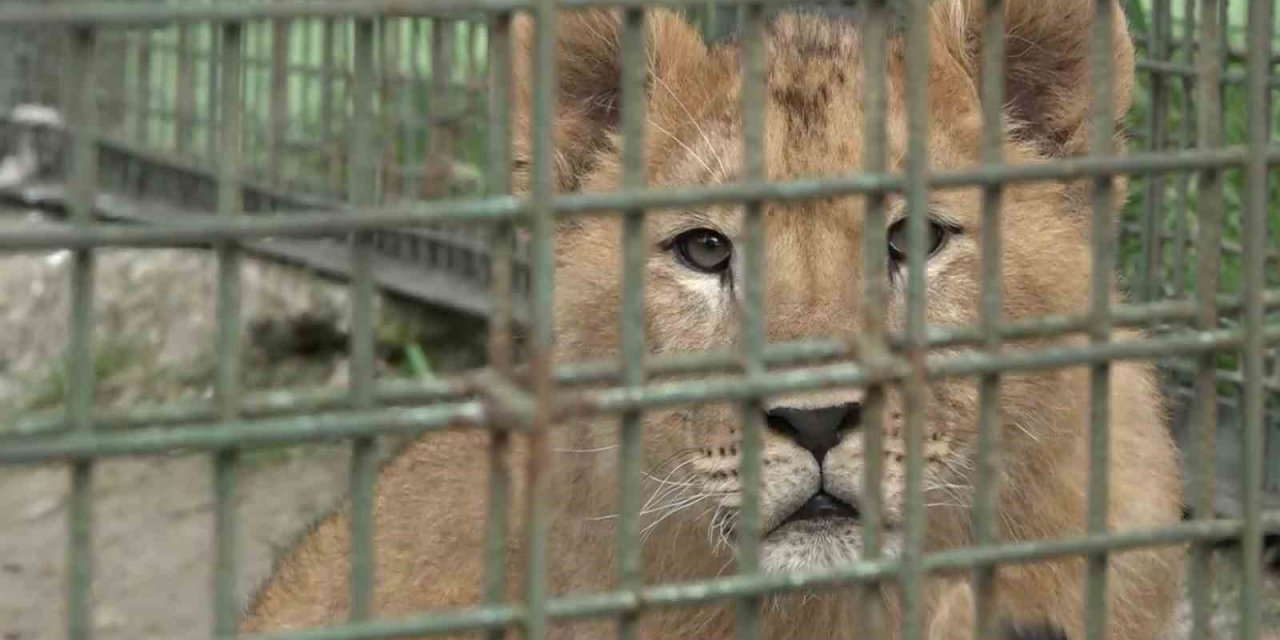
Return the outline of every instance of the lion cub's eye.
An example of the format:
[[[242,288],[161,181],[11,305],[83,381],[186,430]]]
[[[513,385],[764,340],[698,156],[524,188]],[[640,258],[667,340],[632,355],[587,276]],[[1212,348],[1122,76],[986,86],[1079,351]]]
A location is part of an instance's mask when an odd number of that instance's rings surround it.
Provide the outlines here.
[[[888,230],[889,256],[894,262],[905,262],[907,258],[908,234],[907,220],[905,218],[896,222]],[[949,235],[956,231],[951,228],[947,227],[933,220],[929,220],[927,234],[928,256],[934,255],[944,244]]]
[[[681,234],[672,241],[672,247],[679,259],[690,268],[708,273],[721,273],[729,267],[732,254],[732,243],[726,236],[713,230],[702,228],[688,231]]]

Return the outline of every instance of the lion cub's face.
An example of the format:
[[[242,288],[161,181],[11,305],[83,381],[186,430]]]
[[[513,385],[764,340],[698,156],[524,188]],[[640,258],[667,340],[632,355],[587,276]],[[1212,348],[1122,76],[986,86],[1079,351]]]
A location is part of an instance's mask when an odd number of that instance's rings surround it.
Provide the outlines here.
[[[866,505],[863,390],[841,389],[768,399],[764,410],[762,561],[767,570],[814,568],[856,559],[862,551],[860,512]],[[780,18],[770,26],[766,94],[765,164],[770,179],[782,181],[859,172],[864,152],[862,70],[856,24],[817,16]],[[662,187],[732,183],[743,177],[739,60],[733,44],[709,49],[678,18],[658,12],[649,18],[651,60],[646,147],[648,183]],[[743,213],[737,206],[709,206],[651,213],[647,220],[646,335],[652,353],[671,353],[730,348],[737,344],[743,296]],[[766,205],[766,329],[769,342],[853,336],[863,316],[865,198],[846,197]],[[738,520],[740,411],[736,405],[701,405],[646,413],[647,502],[643,511],[652,536],[693,528],[714,548],[731,548]],[[1085,309],[1089,266],[1087,215],[1079,189],[1057,184],[1011,186],[1004,195],[1003,257],[1006,319]],[[618,185],[616,20],[609,13],[591,12],[561,17],[558,184],[562,190],[606,191]],[[557,237],[557,322],[559,358],[617,357],[622,228],[616,217],[567,221]],[[1052,50],[1021,51],[1010,41],[1012,117],[1022,124],[1017,137],[1009,137],[1004,156],[1015,163],[1080,152],[1086,135],[1073,101],[1086,101],[1083,50],[1053,39]],[[925,486],[931,539],[963,540],[970,502],[978,407],[976,381],[951,379],[932,382],[925,411]],[[974,19],[959,2],[935,2],[932,35],[930,154],[934,168],[945,170],[976,165],[980,128],[971,47]],[[974,189],[931,193],[927,315],[930,326],[975,324],[979,318],[980,194]],[[1060,406],[1062,377],[1007,377],[1002,393],[1002,436],[1009,456],[1035,442]],[[890,388],[883,422],[884,551],[894,553],[902,524],[905,464],[902,395]],[[889,325],[901,329],[906,297],[904,202],[893,196],[887,202],[888,308]],[[900,45],[890,53],[889,160],[895,172],[904,167],[906,134]],[[1010,2],[1010,24],[1032,45],[1045,2]],[[604,420],[577,444],[602,446],[613,438],[614,420]],[[1083,42],[1088,22],[1057,6],[1056,29],[1078,27]],[[600,486],[614,486],[613,456],[603,455],[594,463]],[[1127,104],[1126,46],[1119,46],[1120,109]],[[1054,72],[1035,78],[1035,64],[1053,65]],[[1080,91],[1060,91],[1074,82]]]

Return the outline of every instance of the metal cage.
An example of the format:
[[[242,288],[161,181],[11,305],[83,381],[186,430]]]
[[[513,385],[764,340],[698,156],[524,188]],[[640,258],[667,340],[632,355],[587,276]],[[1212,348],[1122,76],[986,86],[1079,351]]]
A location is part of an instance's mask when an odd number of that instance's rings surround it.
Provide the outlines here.
[[[1274,0],[1135,1],[1140,91],[1132,132],[1141,147],[1125,156],[1112,155],[1110,87],[1095,86],[1093,155],[1031,167],[1002,165],[999,134],[984,136],[982,166],[962,171],[930,173],[925,132],[926,0],[864,2],[868,42],[881,43],[899,6],[906,18],[910,143],[906,172],[887,171],[882,121],[869,123],[868,172],[835,178],[769,183],[762,164],[762,24],[772,2],[662,0],[685,9],[709,36],[735,29],[744,49],[745,181],[674,191],[646,188],[640,163],[642,73],[624,64],[624,188],[612,193],[554,194],[549,117],[554,103],[553,15],[561,9],[616,5],[624,10],[624,62],[643,59],[644,0],[284,0],[277,2],[5,2],[1,9],[0,108],[33,101],[60,105],[69,126],[52,130],[62,190],[9,189],[4,196],[66,208],[69,228],[0,229],[0,252],[72,251],[72,301],[65,410],[0,424],[0,465],[65,461],[71,480],[67,638],[90,638],[91,483],[100,458],[205,451],[216,460],[216,638],[236,635],[234,497],[239,452],[256,447],[329,439],[352,440],[351,622],[334,628],[271,636],[333,640],[521,629],[530,640],[544,637],[551,619],[615,616],[630,634],[639,611],[718,599],[736,601],[741,638],[758,637],[761,595],[816,586],[899,583],[909,612],[922,576],[930,572],[990,572],[995,565],[1076,554],[1089,557],[1088,637],[1102,638],[1107,553],[1140,546],[1191,543],[1195,629],[1208,624],[1203,576],[1194,569],[1218,541],[1238,540],[1245,557],[1260,557],[1265,530],[1279,528],[1280,480],[1280,192],[1272,175],[1279,160]],[[819,573],[779,576],[758,572],[758,534],[743,535],[736,575],[689,584],[641,585],[638,550],[640,414],[651,407],[711,401],[740,403],[749,422],[764,395],[826,387],[899,385],[917,399],[931,376],[981,376],[987,410],[1004,372],[1087,365],[1096,397],[1104,397],[1112,361],[1158,360],[1177,404],[1174,423],[1185,449],[1190,520],[1166,530],[1117,534],[1105,530],[1107,406],[1098,402],[1092,414],[1087,537],[1007,545],[992,543],[993,477],[981,474],[975,512],[976,547],[923,554],[921,412],[917,403],[907,410],[907,546],[899,560],[875,558]],[[1093,271],[1126,275],[1133,301],[1113,306],[1099,276],[1087,314],[1007,324],[1000,321],[998,225],[984,224],[982,322],[966,329],[926,326],[921,252],[911,252],[907,330],[900,336],[871,320],[864,337],[882,357],[851,359],[850,346],[837,339],[767,344],[762,323],[762,202],[858,195],[869,198],[869,221],[883,221],[885,194],[905,196],[911,237],[923,239],[930,190],[980,187],[986,221],[998,221],[1001,186],[1016,182],[1095,178]],[[375,437],[421,433],[461,424],[493,430],[492,447],[506,448],[513,432],[540,452],[557,410],[617,414],[622,424],[621,570],[615,591],[551,599],[543,585],[546,497],[533,476],[525,599],[507,602],[502,586],[502,516],[490,521],[492,562],[484,607],[391,620],[369,620]],[[218,256],[218,367],[213,401],[112,412],[95,410],[93,347],[95,253],[105,248],[195,246],[213,246]],[[734,352],[656,356],[645,353],[639,235],[648,209],[713,203],[739,204],[746,211],[744,340]],[[296,390],[256,393],[241,384],[240,262],[246,251],[269,253],[348,280],[352,297],[351,384],[345,395]],[[625,219],[622,358],[552,367],[553,221],[580,215],[615,215]],[[374,370],[374,300],[381,290],[487,322],[492,344],[485,376],[437,380],[379,379]],[[536,21],[533,178],[527,199],[510,196],[509,103],[512,18],[528,11]],[[746,427],[742,451],[743,520],[759,518],[760,436]],[[1258,640],[1261,568],[1245,563],[1242,639]],[[1070,333],[1089,336],[1081,348],[1002,352],[1001,341]],[[884,116],[884,56],[870,55],[867,112]],[[1109,177],[1132,174],[1133,194],[1114,236]],[[981,469],[995,460],[995,411],[981,412]],[[982,85],[987,130],[1002,122],[1000,83]],[[1108,20],[1094,27],[1095,72],[1110,60]],[[492,515],[505,512],[507,470],[494,470]],[[649,376],[674,371],[707,376],[697,382],[649,382]],[[1116,340],[1111,334],[1122,326],[1150,329],[1144,339]],[[931,349],[964,345],[975,349],[962,356],[930,356]],[[905,616],[904,640],[921,637],[914,616]],[[884,248],[869,244],[867,268],[885,260]],[[521,359],[514,358],[513,330],[527,334]],[[993,54],[982,61],[995,78],[1002,62]],[[516,227],[528,230],[528,247],[516,243]]]

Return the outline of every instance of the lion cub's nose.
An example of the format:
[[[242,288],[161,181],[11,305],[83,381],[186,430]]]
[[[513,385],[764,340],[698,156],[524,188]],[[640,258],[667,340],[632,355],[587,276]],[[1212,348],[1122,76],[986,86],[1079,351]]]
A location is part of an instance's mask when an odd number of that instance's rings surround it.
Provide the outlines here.
[[[802,409],[783,407],[774,408],[766,413],[767,423],[771,429],[793,440],[800,446],[811,452],[821,465],[826,453],[838,444],[841,431],[859,426],[860,418],[860,403],[848,403],[834,406],[812,409]]]

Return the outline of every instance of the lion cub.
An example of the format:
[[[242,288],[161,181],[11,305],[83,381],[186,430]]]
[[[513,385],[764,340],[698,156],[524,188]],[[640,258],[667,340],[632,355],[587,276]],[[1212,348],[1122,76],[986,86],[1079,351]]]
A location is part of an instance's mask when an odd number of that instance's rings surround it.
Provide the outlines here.
[[[383,618],[479,604],[486,506],[486,434],[463,430],[424,438],[384,466],[376,488],[376,614]],[[866,503],[860,391],[845,389],[767,399],[761,528],[763,570],[774,572],[829,567],[863,556],[859,509]],[[737,518],[737,407],[719,404],[656,409],[645,413],[645,579],[649,584],[715,577],[731,566]],[[764,161],[771,180],[857,173],[863,153],[862,69],[857,18],[813,13],[773,17],[768,27]],[[998,535],[1008,542],[1067,537],[1084,534],[1089,402],[1087,371],[1076,368],[1011,374],[1003,379],[1000,398],[1001,454]],[[739,43],[707,44],[676,14],[657,10],[648,15],[647,177],[655,188],[729,183],[742,177]],[[766,331],[771,342],[848,334],[860,326],[864,198],[843,197],[766,205]],[[710,206],[653,212],[647,221],[646,334],[653,353],[732,347],[737,339],[742,213],[736,206]],[[1088,45],[1094,0],[1008,0],[1007,5],[1007,162],[1030,163],[1083,154],[1088,150]],[[1014,320],[1088,310],[1091,211],[1087,182],[1010,184],[1003,198],[1004,318]],[[606,417],[559,425],[555,431],[548,585],[555,596],[610,589],[617,574],[614,542],[617,501],[617,419]],[[560,191],[607,191],[619,185],[619,15],[608,10],[566,12],[559,17],[556,177]],[[1112,530],[1151,529],[1180,519],[1178,465],[1149,366],[1117,362],[1111,382],[1109,523]],[[556,232],[557,357],[563,360],[617,356],[621,244],[617,216],[565,221]],[[980,0],[940,0],[930,3],[929,154],[938,171],[974,166],[979,156],[978,44],[982,20]],[[927,548],[934,550],[968,545],[975,475],[977,380],[946,378],[930,381],[926,415]],[[244,626],[250,630],[306,628],[345,620],[348,522],[345,509],[319,524],[286,556],[254,600]],[[933,192],[927,314],[931,325],[969,325],[979,318],[980,194],[976,188]],[[995,610],[1002,625],[1083,640],[1084,560],[1074,558],[1002,567],[997,575]],[[1180,591],[1178,548],[1117,552],[1109,562],[1108,637],[1114,640],[1152,640],[1162,633]],[[766,638],[857,638],[863,631],[851,593],[838,590],[772,597],[763,607]],[[901,394],[890,390],[883,434],[884,553],[897,554],[902,546],[904,455]],[[973,636],[973,598],[967,577],[931,577],[922,598],[924,620],[930,640],[964,640]],[[644,638],[730,638],[735,624],[731,602],[695,608],[653,609],[640,618]],[[515,119],[518,189],[527,185],[530,84],[530,24],[518,24]],[[889,49],[889,161],[900,171],[906,147],[903,42],[895,34]],[[901,201],[889,201],[889,318],[900,328],[905,296]],[[1115,112],[1122,115],[1130,105],[1134,64],[1124,16],[1116,6],[1114,30]],[[521,485],[515,483],[506,569],[515,599],[521,574]],[[613,620],[556,622],[554,638],[600,638],[613,634]],[[900,626],[896,588],[882,588],[885,638],[894,639]],[[1083,343],[1078,336],[1007,348]],[[510,460],[519,470],[524,455],[517,445]]]

